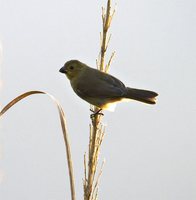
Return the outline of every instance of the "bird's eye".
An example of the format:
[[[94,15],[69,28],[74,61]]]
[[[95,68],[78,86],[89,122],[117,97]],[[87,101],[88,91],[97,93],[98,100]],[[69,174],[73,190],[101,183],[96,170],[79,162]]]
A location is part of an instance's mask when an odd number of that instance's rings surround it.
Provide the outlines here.
[[[70,66],[70,70],[73,70],[75,68],[72,66]]]

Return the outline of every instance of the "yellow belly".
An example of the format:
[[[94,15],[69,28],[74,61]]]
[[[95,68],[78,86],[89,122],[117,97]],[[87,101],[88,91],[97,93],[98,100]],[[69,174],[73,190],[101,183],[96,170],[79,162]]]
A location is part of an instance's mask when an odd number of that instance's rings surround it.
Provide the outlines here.
[[[116,101],[110,102],[106,104],[104,104],[101,108],[101,109],[106,110],[113,112],[115,110],[117,103],[122,102],[127,102],[131,101],[131,99],[123,98],[121,99]]]

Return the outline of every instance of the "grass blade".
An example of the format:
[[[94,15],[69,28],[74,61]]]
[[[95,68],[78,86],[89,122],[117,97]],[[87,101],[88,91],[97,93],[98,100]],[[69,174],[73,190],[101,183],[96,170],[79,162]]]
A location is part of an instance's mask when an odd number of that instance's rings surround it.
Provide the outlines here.
[[[71,196],[72,200],[75,200],[75,189],[74,182],[73,167],[71,155],[71,151],[69,143],[68,135],[66,125],[66,121],[64,112],[61,105],[55,97],[48,93],[40,91],[29,91],[27,92],[22,94],[17,97],[8,103],[0,112],[0,117],[2,117],[10,108],[23,99],[31,95],[36,94],[44,94],[50,97],[56,105],[58,110],[59,115],[64,139],[66,150],[67,161],[68,165],[69,175],[70,180]]]

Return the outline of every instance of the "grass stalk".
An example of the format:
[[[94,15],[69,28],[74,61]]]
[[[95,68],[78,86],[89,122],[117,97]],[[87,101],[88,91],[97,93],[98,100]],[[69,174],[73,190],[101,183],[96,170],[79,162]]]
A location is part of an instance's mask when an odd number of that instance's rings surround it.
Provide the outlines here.
[[[68,166],[70,183],[71,195],[71,200],[76,200],[75,192],[74,177],[73,170],[73,166],[72,162],[70,146],[67,129],[66,125],[66,121],[64,112],[61,105],[59,103],[51,94],[40,91],[29,91],[17,97],[7,104],[0,112],[0,118],[13,106],[18,102],[27,97],[34,94],[44,94],[48,96],[53,100],[56,105],[58,110],[61,123],[62,130],[65,144],[66,150],[67,162]]]
[[[97,169],[98,161],[99,154],[102,141],[105,133],[105,129],[101,123],[103,115],[101,114],[97,114],[92,117],[91,116],[90,132],[89,141],[88,162],[88,167],[87,164],[86,156],[85,155],[84,166],[85,170],[84,185],[84,200],[97,200],[98,192],[98,185],[99,181],[102,171],[102,166],[97,178],[95,178]],[[108,38],[108,31],[110,27],[113,16],[115,11],[111,14],[111,0],[107,0],[107,6],[106,11],[103,7],[102,10],[102,24],[101,43],[101,47],[98,60],[96,61],[98,69],[101,71],[107,72],[114,56],[114,51],[112,54],[107,64],[105,66],[105,57],[108,46],[111,36],[110,34]],[[96,112],[100,109],[94,106],[93,108],[93,112]]]

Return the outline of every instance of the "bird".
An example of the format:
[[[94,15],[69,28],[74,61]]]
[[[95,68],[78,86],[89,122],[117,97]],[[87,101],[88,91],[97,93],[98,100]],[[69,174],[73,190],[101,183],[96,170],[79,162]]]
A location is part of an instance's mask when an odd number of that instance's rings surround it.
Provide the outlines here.
[[[97,69],[90,67],[84,63],[77,60],[68,60],[64,65],[59,71],[60,72],[66,75],[69,80],[73,90],[78,96],[87,102],[97,107],[101,110],[105,110],[114,111],[117,103],[124,101],[134,100],[148,104],[155,104],[156,102],[157,93],[152,91],[142,89],[138,89],[124,86],[124,83],[115,77],[107,73],[101,71]]]

